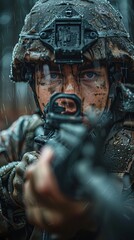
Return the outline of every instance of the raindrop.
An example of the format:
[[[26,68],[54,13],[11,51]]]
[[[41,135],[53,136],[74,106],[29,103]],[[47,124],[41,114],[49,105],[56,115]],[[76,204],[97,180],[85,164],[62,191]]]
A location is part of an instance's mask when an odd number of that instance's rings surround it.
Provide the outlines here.
[[[3,109],[5,112],[6,107],[5,109],[5,104],[3,104]]]
[[[6,124],[8,127],[8,120],[6,114],[5,117]]]
[[[26,114],[28,113],[27,106],[25,106],[25,110]]]

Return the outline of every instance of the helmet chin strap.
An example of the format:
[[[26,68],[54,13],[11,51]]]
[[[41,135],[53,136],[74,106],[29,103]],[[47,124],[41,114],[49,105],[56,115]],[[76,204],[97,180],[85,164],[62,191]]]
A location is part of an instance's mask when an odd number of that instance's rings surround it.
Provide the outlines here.
[[[35,88],[35,81],[33,80],[28,82],[30,83],[29,84],[32,90],[34,97],[35,102],[37,107],[39,111],[40,116],[42,117],[43,115],[43,113],[42,113],[38,99]]]

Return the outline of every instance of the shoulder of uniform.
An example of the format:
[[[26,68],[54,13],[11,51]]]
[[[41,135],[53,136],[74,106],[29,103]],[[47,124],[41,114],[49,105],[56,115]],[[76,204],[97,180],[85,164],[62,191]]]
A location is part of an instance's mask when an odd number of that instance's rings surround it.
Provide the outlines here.
[[[36,128],[37,128],[42,125],[43,125],[43,121],[38,114],[35,114],[31,115],[24,115],[18,118],[8,129],[4,130],[1,132],[1,136],[6,137],[7,140],[7,137],[11,137],[11,138],[16,140],[17,142],[17,139],[20,140],[24,137],[25,134],[27,134],[27,132],[32,132],[32,131],[34,132]]]
[[[41,118],[38,114],[34,114],[29,117],[28,126],[29,132],[31,129],[31,131],[36,129],[38,127],[43,125],[44,124],[42,119]]]
[[[43,124],[43,120],[41,118],[38,114],[34,114],[32,115],[25,115],[21,116],[12,124],[10,128],[15,129],[20,128],[22,130],[24,129],[25,131],[28,127],[29,131],[30,129],[33,130],[37,127]]]

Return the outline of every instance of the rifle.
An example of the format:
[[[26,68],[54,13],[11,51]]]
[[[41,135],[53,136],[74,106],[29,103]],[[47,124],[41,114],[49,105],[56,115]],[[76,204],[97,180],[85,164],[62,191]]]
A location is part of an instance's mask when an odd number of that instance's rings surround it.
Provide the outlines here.
[[[96,122],[95,115],[92,113],[88,118],[90,124],[86,125],[82,124],[83,118],[81,114],[81,101],[75,94],[67,94],[55,93],[51,98],[49,103],[44,110],[45,132],[44,136],[41,136],[35,139],[41,146],[48,145],[52,147],[54,151],[54,159],[52,162],[52,167],[57,179],[60,188],[62,192],[73,199],[88,201],[92,201],[95,203],[97,211],[101,212],[103,208],[108,213],[105,220],[102,216],[103,225],[107,228],[105,235],[107,240],[112,240],[113,236],[111,233],[112,228],[116,229],[114,240],[118,239],[118,232],[120,232],[124,220],[122,211],[123,200],[120,196],[115,178],[111,175],[103,162],[103,146],[107,135],[107,131],[112,121],[111,113],[105,113],[99,122],[96,127]],[[62,98],[68,98],[74,101],[76,106],[76,111],[75,116],[70,116],[62,114],[65,110],[63,107],[58,105],[57,100]],[[111,235],[109,237],[109,230]],[[118,226],[119,230],[117,228],[117,222]]]

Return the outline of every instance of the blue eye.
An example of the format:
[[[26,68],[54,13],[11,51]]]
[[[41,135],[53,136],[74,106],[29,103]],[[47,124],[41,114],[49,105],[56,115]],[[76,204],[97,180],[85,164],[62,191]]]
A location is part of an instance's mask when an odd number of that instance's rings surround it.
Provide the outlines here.
[[[89,72],[85,73],[85,75],[86,77],[91,79],[95,77],[96,77],[96,73],[92,72]]]
[[[85,81],[86,80],[95,80],[98,76],[98,74],[96,72],[92,71],[83,71],[85,72],[81,72],[80,75],[80,79]]]
[[[56,79],[59,77],[59,74],[55,73],[51,73],[51,78],[55,80]]]
[[[62,74],[58,72],[50,72],[50,77],[51,81],[59,81],[60,79],[60,82],[63,78]]]

